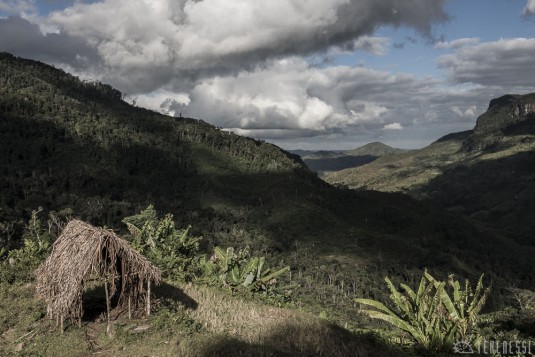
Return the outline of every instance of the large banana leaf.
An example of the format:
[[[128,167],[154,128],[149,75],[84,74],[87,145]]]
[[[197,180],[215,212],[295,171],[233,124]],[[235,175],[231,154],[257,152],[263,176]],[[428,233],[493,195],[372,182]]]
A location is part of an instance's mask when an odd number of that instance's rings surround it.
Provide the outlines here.
[[[230,274],[231,282],[235,285],[237,285],[241,283],[241,278],[239,268],[236,266],[231,270],[229,276]]]
[[[290,267],[288,266],[285,267],[279,270],[261,278],[260,280],[262,283],[266,283],[275,278],[279,276],[285,272],[290,270]]]
[[[242,285],[246,287],[252,285],[255,279],[255,274],[253,272],[249,272],[246,277]]]
[[[414,339],[420,343],[425,343],[427,339],[425,335],[420,331],[416,329],[405,321],[396,316],[394,316],[377,311],[373,310],[364,310],[363,312],[367,314],[371,317],[376,319],[380,319],[384,321],[388,322],[393,325],[410,334]]]
[[[255,257],[251,259],[250,259],[243,268],[241,273],[243,278],[244,277],[247,276],[251,273],[254,275],[256,275],[256,271],[258,266],[259,260],[259,258]]]
[[[227,254],[219,247],[214,247],[214,253],[219,260],[221,260],[222,264],[222,265],[226,266],[227,264]]]
[[[376,308],[391,316],[395,317],[399,317],[398,315],[383,304],[380,302],[374,300],[361,298],[357,298],[359,299],[355,299],[355,302],[362,304],[371,306]],[[364,310],[367,311],[369,310]]]
[[[416,294],[410,287],[405,284],[401,283],[400,285],[405,291],[410,298],[414,301],[416,301]]]
[[[261,257],[258,262],[257,269],[256,278],[257,280],[261,279],[262,274],[262,270],[265,263],[265,257]]]
[[[459,313],[455,305],[452,301],[451,299],[444,288],[442,288],[440,294],[440,296],[441,300],[448,312],[450,317],[455,320],[459,320],[461,318]]]

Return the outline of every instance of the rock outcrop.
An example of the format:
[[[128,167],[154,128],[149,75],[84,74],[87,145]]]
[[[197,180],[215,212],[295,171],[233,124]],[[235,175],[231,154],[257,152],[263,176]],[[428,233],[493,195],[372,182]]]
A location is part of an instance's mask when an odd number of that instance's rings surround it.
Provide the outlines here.
[[[535,122],[535,93],[523,95],[507,95],[491,100],[487,111],[478,118],[477,122],[472,134],[464,143],[462,149],[464,151],[491,151],[504,148],[516,143],[516,140],[510,136],[516,132],[526,132],[525,128],[534,126]],[[518,130],[520,126],[524,130]]]

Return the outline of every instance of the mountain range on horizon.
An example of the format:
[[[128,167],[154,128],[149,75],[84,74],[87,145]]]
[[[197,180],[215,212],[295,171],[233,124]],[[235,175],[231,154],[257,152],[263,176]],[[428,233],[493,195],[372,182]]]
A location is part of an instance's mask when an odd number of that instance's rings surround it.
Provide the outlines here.
[[[382,156],[397,154],[409,151],[410,150],[393,148],[381,142],[372,142],[350,150],[321,150],[317,151],[311,150],[290,150],[290,152],[299,155],[308,168],[322,176],[329,172],[338,171],[348,168],[361,166],[372,162]]]

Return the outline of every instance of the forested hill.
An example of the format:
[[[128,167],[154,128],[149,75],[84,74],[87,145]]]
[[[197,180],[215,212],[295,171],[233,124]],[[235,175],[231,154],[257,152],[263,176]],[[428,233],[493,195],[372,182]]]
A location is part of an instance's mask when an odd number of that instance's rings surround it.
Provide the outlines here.
[[[82,82],[72,75],[39,62],[18,58],[4,52],[0,57],[1,175],[0,179],[2,190],[1,203],[3,217],[15,217],[25,210],[39,207],[50,208],[68,206],[79,212],[85,212],[100,224],[113,224],[118,222],[112,217],[119,217],[150,201],[167,210],[183,208],[186,200],[188,209],[196,209],[191,206],[199,192],[206,189],[199,180],[199,172],[210,166],[224,166],[221,160],[229,160],[237,173],[268,173],[283,172],[289,175],[311,176],[297,156],[287,153],[272,145],[219,130],[200,120],[168,117],[148,110],[133,107],[121,100],[121,92],[98,82]]]
[[[355,313],[352,300],[355,294],[368,296],[382,287],[382,279],[386,274],[413,281],[425,266],[442,274],[457,272],[469,277],[479,276],[482,272],[504,276],[514,276],[512,269],[527,273],[514,281],[520,285],[532,285],[535,272],[531,262],[532,252],[472,224],[456,215],[417,201],[405,195],[337,189],[327,184],[306,168],[299,158],[273,145],[225,132],[200,120],[170,117],[130,105],[121,99],[121,93],[108,85],[82,81],[60,70],[38,62],[0,54],[0,248],[16,246],[20,233],[32,210],[42,207],[42,212],[68,210],[75,216],[94,224],[125,230],[121,220],[152,204],[162,213],[172,213],[178,226],[193,225],[192,233],[204,236],[203,246],[250,246],[252,251],[272,256],[277,261],[290,264],[302,281],[296,294],[344,309],[345,313]],[[351,286],[343,282],[354,281]]]

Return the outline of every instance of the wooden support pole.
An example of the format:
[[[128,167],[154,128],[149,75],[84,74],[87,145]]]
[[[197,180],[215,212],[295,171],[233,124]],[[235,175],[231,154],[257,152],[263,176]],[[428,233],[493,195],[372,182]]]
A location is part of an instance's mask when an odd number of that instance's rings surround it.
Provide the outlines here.
[[[61,334],[65,333],[64,332],[64,317],[62,314],[60,317],[60,326]]]
[[[105,288],[106,301],[107,317],[107,330],[108,336],[110,333],[110,302],[108,288],[108,283],[106,280],[104,284]]]
[[[128,319],[131,319],[132,318],[131,309],[131,296],[129,293],[128,298]]]
[[[147,301],[146,299],[147,304],[146,308],[147,316],[150,316],[151,312],[151,283],[149,278],[147,281]]]
[[[78,327],[81,328],[82,326],[82,319],[81,319],[83,312],[82,303],[81,301],[79,305],[78,316]]]

